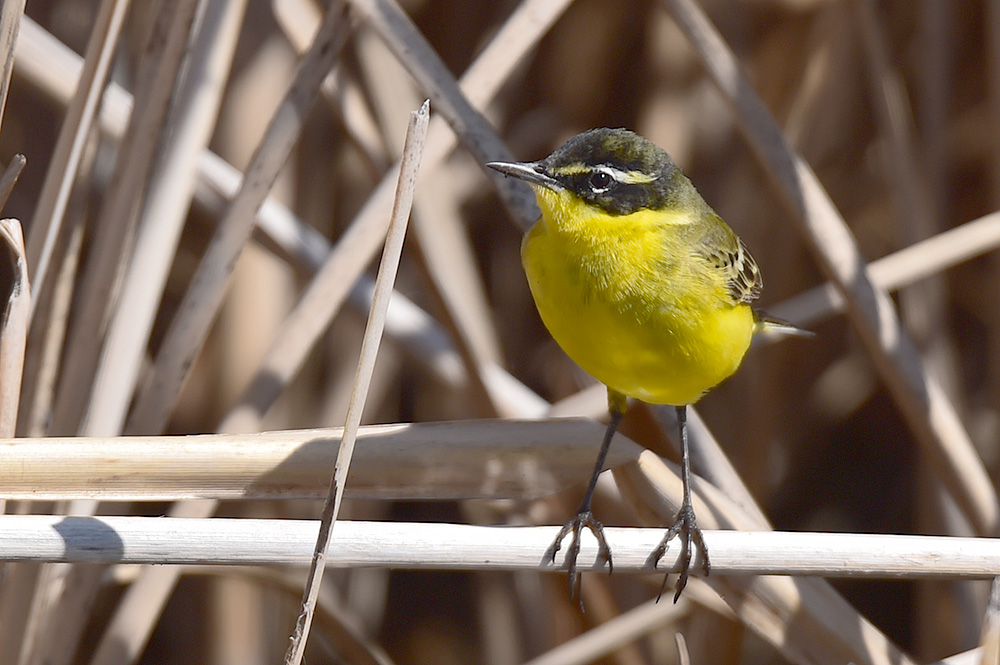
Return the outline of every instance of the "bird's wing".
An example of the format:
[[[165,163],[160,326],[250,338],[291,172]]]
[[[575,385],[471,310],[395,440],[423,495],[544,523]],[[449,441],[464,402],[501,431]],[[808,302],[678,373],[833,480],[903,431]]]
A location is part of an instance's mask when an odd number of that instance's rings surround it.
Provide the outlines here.
[[[698,253],[721,272],[728,291],[735,302],[749,303],[759,296],[763,283],[759,268],[742,241],[724,222],[716,218],[718,223],[705,226],[706,231],[701,241],[696,244]]]

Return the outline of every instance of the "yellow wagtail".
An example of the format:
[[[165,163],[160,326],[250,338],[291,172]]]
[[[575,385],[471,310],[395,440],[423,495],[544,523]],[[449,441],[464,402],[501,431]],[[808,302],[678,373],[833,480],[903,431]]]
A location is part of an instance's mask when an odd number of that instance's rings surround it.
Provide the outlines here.
[[[788,330],[792,327],[762,318],[749,305],[759,294],[763,283],[756,262],[730,227],[712,210],[664,150],[629,130],[600,128],[578,134],[542,161],[523,163],[492,162],[487,165],[503,174],[527,181],[535,191],[542,215],[523,239],[521,252],[528,283],[543,322],[561,347],[578,365],[607,386],[610,418],[592,476],[576,517],[564,526],[546,555],[553,562],[565,536],[573,533],[567,552],[571,597],[578,595],[580,577],[576,567],[582,527],[590,529],[599,542],[599,558],[612,567],[611,554],[600,524],[591,513],[591,501],[612,437],[626,410],[628,397],[676,407],[682,450],[683,501],[679,513],[651,558],[658,563],[673,538],[680,535],[681,565],[674,601],[686,585],[694,544],[698,545],[706,575],[710,569],[708,553],[691,504],[686,407],[737,370],[756,331],[771,328]]]

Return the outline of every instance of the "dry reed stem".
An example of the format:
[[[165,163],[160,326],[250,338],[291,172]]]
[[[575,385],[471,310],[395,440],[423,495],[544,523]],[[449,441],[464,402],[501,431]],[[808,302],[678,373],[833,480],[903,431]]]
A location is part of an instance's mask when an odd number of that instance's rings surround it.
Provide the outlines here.
[[[596,382],[552,404],[545,415],[554,418],[570,416],[581,416],[596,419],[604,418],[607,414],[607,391],[605,385]]]
[[[79,214],[71,217],[72,226],[62,231],[54,227],[47,230],[38,226],[47,214],[50,219],[57,206],[57,198],[69,194],[57,192],[55,176],[59,169],[75,171],[80,156],[68,138],[60,138],[46,173],[46,180],[33,216],[32,229],[28,239],[29,264],[32,274],[40,270],[34,262],[42,255],[57,259],[58,271],[51,286],[41,290],[39,283],[34,284],[32,327],[28,337],[34,341],[29,344],[19,432],[40,437],[50,421],[62,347],[68,325],[75,276],[83,242],[83,227]],[[97,68],[107,68],[107,63],[98,64],[95,57],[99,42],[98,25],[106,32],[108,17],[99,14],[85,71],[84,60],[28,17],[23,17],[15,54],[17,71],[68,108],[63,125],[65,132],[95,112],[77,94],[90,89],[95,99],[103,99],[99,118],[102,128],[111,127],[120,136],[125,130],[131,109],[131,98],[117,83],[108,85],[103,96],[93,80]],[[111,27],[115,33],[120,30],[122,17],[115,15]],[[102,58],[110,57],[111,45],[100,52]],[[103,3],[102,9],[105,13],[111,10],[111,3]],[[66,202],[58,204],[65,210]],[[32,255],[32,242],[36,249]]]
[[[400,261],[429,120],[429,101],[425,101],[418,111],[411,113],[404,144],[397,187],[382,256],[376,280],[375,291],[362,345],[342,439],[322,514],[315,548],[312,557],[303,595],[303,608],[297,620],[285,661],[288,665],[299,665],[302,661],[325,568],[332,537],[332,532],[342,505],[346,482],[384,328],[385,317]]]
[[[82,249],[84,232],[82,224],[75,223],[64,246],[57,247],[59,269],[52,282],[52,287],[45,292],[33,291],[33,300],[43,299],[39,316],[32,320],[27,351],[25,380],[22,386],[21,409],[19,416],[18,434],[32,436],[43,436],[51,419],[51,412],[58,380],[62,347],[70,321],[74,279],[79,263]]]
[[[14,436],[16,427],[31,307],[26,253],[20,224],[15,220],[0,220],[5,245],[10,257],[12,278],[0,345],[0,429],[6,437]],[[0,609],[3,631],[0,635],[0,656],[4,662],[21,662],[24,637],[42,618],[39,600],[42,589],[37,584],[40,567],[33,565],[5,569],[5,591]],[[22,157],[10,165],[3,179],[11,188],[26,160]],[[2,195],[5,200],[10,191],[4,191]]]
[[[934,210],[932,191],[922,184],[928,179],[920,177],[917,168],[917,147],[914,143],[914,120],[911,112],[912,104],[903,85],[900,73],[891,65],[886,38],[877,19],[875,6],[868,0],[858,0],[853,3],[860,25],[867,57],[868,73],[879,129],[887,145],[885,170],[891,177],[892,198],[895,206],[901,244],[908,245],[935,234],[938,224]]]
[[[229,435],[13,439],[0,442],[0,495],[3,499],[56,501],[84,497],[105,501],[173,501],[185,499],[322,498],[343,432],[339,428]],[[432,500],[452,500],[476,498],[522,498],[532,500],[560,492],[580,482],[592,466],[603,427],[587,418],[563,418],[546,420],[486,420],[368,425],[360,429],[348,493],[353,497]],[[637,459],[641,447],[618,434],[607,459],[609,468]]]
[[[982,651],[979,647],[952,656],[948,658],[928,664],[931,665],[980,665],[982,656]]]
[[[195,519],[118,516],[0,515],[0,559],[7,561],[33,561],[91,563],[238,565],[309,565],[320,524],[315,520],[236,519],[230,518]],[[705,579],[737,580],[744,576],[771,576],[789,583],[787,575],[806,576],[915,579],[922,578],[991,579],[1000,561],[1000,539],[837,533],[705,530],[706,543],[712,552],[713,574]],[[557,573],[566,569],[561,559],[553,566],[540,556],[557,531],[559,526],[504,527],[443,523],[372,522],[341,520],[326,565],[345,568],[362,567],[456,570],[537,570]],[[674,548],[655,570],[648,556],[663,536],[660,528],[604,527],[616,554],[614,574],[659,574],[678,570]],[[598,559],[596,540],[584,537],[579,562],[584,570],[607,573],[605,564]]]
[[[981,665],[1000,665],[1000,578],[994,577],[990,589],[988,603],[983,621],[980,644],[981,653],[980,660]]]
[[[11,0],[0,5],[0,64],[0,105],[0,127],[4,126],[2,122],[9,93],[10,83],[14,62],[14,52],[24,8],[25,0]]]
[[[19,176],[26,163],[26,158],[21,154],[16,154],[0,176],[0,211],[5,206],[11,194]]]
[[[675,642],[678,652],[679,661],[680,665],[691,665],[690,656],[686,642],[686,638],[684,638],[683,634],[679,632],[674,634]]]
[[[618,648],[634,642],[642,636],[676,622],[690,610],[690,601],[683,599],[676,604],[667,602],[659,603],[652,600],[643,603],[552,649],[537,657],[528,661],[523,665],[584,665],[612,653]],[[729,609],[723,604],[718,602],[723,612]]]
[[[129,0],[102,0],[84,59],[79,88],[68,107],[55,150],[46,172],[45,183],[38,199],[28,239],[28,259],[35,291],[39,298],[44,291],[51,256],[60,235],[73,181],[76,177],[85,141],[91,130],[98,104],[102,96],[111,61],[129,4]],[[32,304],[31,316],[33,320],[38,297]]]
[[[408,354],[442,383],[457,394],[462,394],[469,386],[471,380],[466,366],[447,331],[423,310],[397,292],[390,302],[386,325],[386,334],[405,349]],[[483,379],[500,414],[505,417],[542,417],[549,409],[549,404],[499,364],[488,362],[481,368]],[[363,274],[349,296],[349,302],[357,309],[366,308],[371,299],[372,281]]]
[[[9,267],[3,271],[12,278],[5,288],[7,292],[0,321],[0,437],[13,437],[15,432],[24,363],[31,295],[23,234],[19,220],[0,218],[0,242],[4,256],[3,260]]]

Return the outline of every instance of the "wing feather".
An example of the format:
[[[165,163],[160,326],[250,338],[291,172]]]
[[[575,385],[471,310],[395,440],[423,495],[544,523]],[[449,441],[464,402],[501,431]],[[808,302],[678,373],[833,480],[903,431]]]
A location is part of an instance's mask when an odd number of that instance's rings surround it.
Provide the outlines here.
[[[759,296],[763,285],[762,277],[756,262],[750,254],[743,242],[722,220],[715,217],[716,222],[702,225],[705,232],[696,244],[696,252],[722,273],[728,292],[736,303],[749,303]]]

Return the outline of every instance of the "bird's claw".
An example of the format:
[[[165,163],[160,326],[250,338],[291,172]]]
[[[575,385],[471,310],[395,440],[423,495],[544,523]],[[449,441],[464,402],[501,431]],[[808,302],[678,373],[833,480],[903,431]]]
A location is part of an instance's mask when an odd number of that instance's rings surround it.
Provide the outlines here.
[[[680,535],[681,551],[679,559],[680,565],[679,574],[675,589],[674,604],[678,600],[688,581],[690,565],[693,555],[693,544],[701,551],[701,565],[706,575],[710,574],[711,566],[707,548],[704,541],[702,531],[697,525],[693,508],[690,504],[682,506],[674,523],[668,530],[664,537],[650,556],[654,569],[666,553],[670,541],[676,536]],[[666,587],[669,575],[666,575],[657,598],[658,601]]]
[[[592,513],[588,510],[577,514],[574,519],[564,525],[559,532],[552,544],[546,551],[545,560],[554,565],[556,555],[562,546],[562,542],[568,534],[573,534],[566,552],[565,559],[568,571],[571,600],[578,600],[582,611],[582,599],[580,595],[581,581],[581,574],[577,569],[577,560],[581,546],[580,535],[584,527],[590,530],[597,540],[598,544],[597,560],[607,564],[609,575],[612,571],[613,567],[610,548],[604,534],[603,525],[595,519]]]

